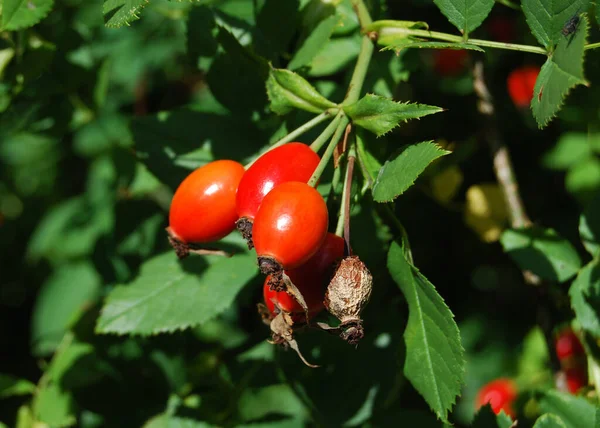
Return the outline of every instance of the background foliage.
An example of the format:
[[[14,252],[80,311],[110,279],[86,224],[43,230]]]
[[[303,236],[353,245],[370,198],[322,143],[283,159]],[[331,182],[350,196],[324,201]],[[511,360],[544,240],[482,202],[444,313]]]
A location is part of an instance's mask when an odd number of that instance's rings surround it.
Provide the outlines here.
[[[375,289],[364,316],[367,335],[358,349],[315,331],[297,337],[305,354],[323,367],[308,369],[293,355],[267,344],[268,331],[256,313],[263,279],[237,233],[217,245],[237,253],[233,258],[191,257],[180,263],[169,248],[164,230],[172,192],[189,171],[213,159],[229,158],[245,163],[278,139],[344,98],[363,40],[359,21],[350,1],[266,0],[169,1],[165,0],[1,0],[0,29],[0,425],[23,428],[38,426],[124,427],[285,426],[445,426],[511,426],[508,416],[495,417],[487,407],[474,418],[474,395],[483,384],[501,375],[516,378],[520,388],[519,427],[589,427],[597,425],[600,288],[598,277],[600,161],[599,57],[588,45],[598,40],[599,9],[586,0],[523,0],[520,6],[507,1],[427,0],[366,2],[373,20],[402,20],[371,24],[380,35],[358,102],[343,109],[359,128],[357,139],[364,176],[355,187],[351,222],[353,247],[373,272]],[[435,69],[436,49],[450,46],[469,49],[469,62],[483,61],[500,135],[511,152],[524,204],[535,227],[510,230],[508,211],[498,187],[486,139],[487,122],[478,111],[470,67],[446,77]],[[543,333],[568,322],[584,330],[592,383],[579,397],[554,390],[552,358]],[[506,75],[521,65],[542,65],[530,112],[516,109],[506,93]],[[467,38],[495,41],[494,21],[510,22],[515,40],[531,50],[500,50]],[[561,33],[565,22],[586,11],[572,39]],[[530,271],[545,282],[542,288],[525,284],[521,271]],[[332,170],[327,170],[318,189],[329,194]],[[424,36],[427,28],[449,35],[432,41]],[[310,144],[322,129],[316,127],[300,138]],[[550,307],[550,328],[538,321]],[[398,222],[407,230],[411,247],[398,230]]]

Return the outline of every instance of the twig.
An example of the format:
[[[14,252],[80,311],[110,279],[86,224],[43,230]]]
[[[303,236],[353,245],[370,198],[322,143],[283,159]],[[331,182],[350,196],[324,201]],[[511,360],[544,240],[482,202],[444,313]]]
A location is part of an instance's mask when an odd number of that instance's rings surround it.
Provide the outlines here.
[[[508,208],[512,228],[523,228],[530,227],[532,223],[527,214],[519,192],[518,185],[508,149],[501,137],[496,121],[495,110],[492,97],[485,82],[483,64],[480,60],[474,65],[474,89],[479,98],[478,110],[486,119],[484,124],[485,134],[493,160],[495,174],[504,196]],[[548,284],[542,281],[537,275],[530,271],[523,271],[523,277],[526,284],[534,286],[537,296],[537,322],[544,334],[549,352],[552,370],[557,373],[560,369],[560,363],[554,350],[553,331],[555,310],[549,295]]]

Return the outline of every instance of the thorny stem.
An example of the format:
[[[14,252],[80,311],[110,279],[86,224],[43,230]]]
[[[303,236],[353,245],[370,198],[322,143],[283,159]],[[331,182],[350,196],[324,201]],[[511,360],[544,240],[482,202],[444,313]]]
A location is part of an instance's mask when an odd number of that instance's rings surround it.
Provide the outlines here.
[[[292,141],[309,130],[328,119],[333,114],[337,113],[338,109],[332,108],[325,111],[315,117],[294,130],[270,146],[266,151],[259,154],[256,159],[252,161],[245,166],[246,169],[250,167],[257,159],[265,153],[269,151],[285,144]]]
[[[485,82],[483,66],[483,62],[479,61],[474,66],[474,89],[479,98],[478,110],[486,119],[485,127],[487,140],[493,160],[495,175],[504,195],[509,212],[512,228],[518,228],[530,227],[532,223],[527,214],[520,195],[517,182],[508,149],[501,138],[497,125],[493,100]],[[540,277],[529,271],[523,271],[524,281],[529,285],[534,286],[537,293],[537,321],[544,333],[549,351],[553,371],[558,372],[560,368],[560,363],[554,351],[552,331],[553,327],[553,306],[548,293],[548,285],[541,281]]]
[[[458,43],[466,43],[483,47],[520,51],[544,55],[548,55],[548,52],[543,48],[538,46],[524,45],[469,38],[465,40],[462,36],[453,35],[445,33],[419,29],[415,29],[396,27],[390,26],[379,29],[379,35],[394,35],[413,36]],[[394,22],[389,20],[390,24]]]
[[[336,116],[330,123],[323,131],[314,141],[309,147],[315,152],[319,152],[322,147],[333,134],[337,128],[343,112],[340,111]]]
[[[348,125],[349,121],[348,117],[342,112],[337,116],[340,117],[336,130],[325,151],[318,165],[313,174],[308,182],[308,185],[315,187],[322,174],[326,167],[333,153],[335,148],[341,137],[345,129],[346,125]]]

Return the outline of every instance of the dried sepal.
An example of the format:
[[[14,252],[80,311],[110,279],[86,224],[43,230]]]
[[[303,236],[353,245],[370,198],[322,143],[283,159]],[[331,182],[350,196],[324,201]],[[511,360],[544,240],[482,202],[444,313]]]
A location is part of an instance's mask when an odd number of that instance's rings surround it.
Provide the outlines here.
[[[222,250],[196,247],[194,244],[189,244],[182,241],[178,239],[172,231],[170,227],[167,227],[166,230],[168,235],[168,239],[170,244],[175,251],[178,258],[183,259],[190,255],[188,254],[205,255],[217,255],[227,257],[231,257],[233,254],[227,252]]]

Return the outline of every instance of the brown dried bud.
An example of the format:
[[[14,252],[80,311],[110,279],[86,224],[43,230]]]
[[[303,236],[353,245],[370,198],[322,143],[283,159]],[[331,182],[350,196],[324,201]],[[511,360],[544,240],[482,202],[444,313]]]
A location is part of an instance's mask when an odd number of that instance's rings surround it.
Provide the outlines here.
[[[349,256],[342,260],[336,269],[335,273],[328,286],[325,296],[324,304],[327,310],[341,321],[339,328],[341,332],[340,336],[351,344],[356,344],[364,335],[360,314],[370,298],[372,290],[372,276],[365,264],[356,256]]]

